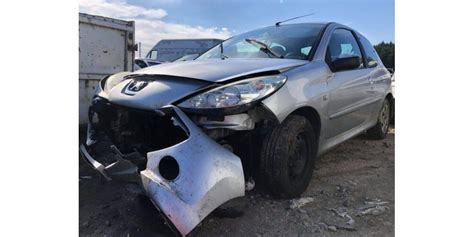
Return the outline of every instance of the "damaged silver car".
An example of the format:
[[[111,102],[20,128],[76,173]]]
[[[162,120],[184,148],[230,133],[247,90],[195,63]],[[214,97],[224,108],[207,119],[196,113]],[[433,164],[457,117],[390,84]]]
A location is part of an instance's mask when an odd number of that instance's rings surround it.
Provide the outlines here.
[[[194,60],[152,66],[133,72],[122,72],[103,79],[90,107],[87,139],[80,148],[83,158],[107,179],[122,178],[136,178],[142,185],[148,196],[174,229],[184,236],[192,231],[208,214],[227,201],[245,194],[245,185],[255,180],[257,186],[277,198],[293,198],[302,194],[310,182],[316,158],[331,148],[365,131],[370,138],[383,139],[388,132],[392,102],[390,73],[386,69],[369,41],[357,31],[338,23],[301,23],[297,24],[280,24],[255,30],[231,38],[209,50]],[[99,143],[109,144],[110,150],[101,150]]]

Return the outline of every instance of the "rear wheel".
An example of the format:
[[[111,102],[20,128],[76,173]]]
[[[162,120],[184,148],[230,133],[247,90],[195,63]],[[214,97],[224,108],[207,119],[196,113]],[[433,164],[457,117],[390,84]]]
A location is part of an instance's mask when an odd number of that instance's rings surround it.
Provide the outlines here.
[[[369,138],[374,139],[383,139],[385,138],[389,128],[390,120],[390,103],[388,99],[385,99],[383,103],[382,107],[379,113],[377,124],[373,127],[371,129],[367,130],[367,134]]]
[[[262,185],[271,195],[277,198],[293,198],[298,196],[305,191],[311,179],[313,168],[317,153],[317,146],[316,137],[312,126],[309,120],[302,116],[290,115],[282,124],[276,127],[264,138],[260,161],[260,170]]]

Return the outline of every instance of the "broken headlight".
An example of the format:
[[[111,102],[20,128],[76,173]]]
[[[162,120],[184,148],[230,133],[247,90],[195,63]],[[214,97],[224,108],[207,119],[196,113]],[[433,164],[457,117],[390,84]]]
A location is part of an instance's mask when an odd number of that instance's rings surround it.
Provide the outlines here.
[[[187,109],[223,109],[248,104],[263,99],[283,86],[287,79],[287,77],[283,75],[276,75],[272,76],[268,76],[252,78],[218,87],[214,89],[192,97],[179,104],[178,106]]]

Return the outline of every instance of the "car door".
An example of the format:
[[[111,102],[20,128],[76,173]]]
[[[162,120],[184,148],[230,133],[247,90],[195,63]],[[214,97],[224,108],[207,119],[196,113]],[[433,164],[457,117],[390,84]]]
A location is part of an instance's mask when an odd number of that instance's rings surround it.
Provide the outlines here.
[[[352,31],[344,28],[337,28],[332,33],[327,47],[326,58],[326,62],[329,65],[337,59],[347,57],[360,57],[361,64],[357,68],[349,70],[336,71],[328,78],[329,100],[328,105],[329,127],[326,137],[331,138],[348,131],[360,125],[369,119],[371,111],[367,103],[370,101],[370,89],[369,76],[370,70],[366,66],[362,51],[360,46]]]
[[[377,115],[382,106],[382,102],[387,92],[390,88],[391,82],[391,77],[389,72],[384,66],[372,44],[363,36],[361,34],[357,33],[360,42],[362,46],[366,61],[367,68],[370,69],[369,77],[370,89],[370,94],[371,100],[375,103],[372,103],[373,107],[373,114]]]

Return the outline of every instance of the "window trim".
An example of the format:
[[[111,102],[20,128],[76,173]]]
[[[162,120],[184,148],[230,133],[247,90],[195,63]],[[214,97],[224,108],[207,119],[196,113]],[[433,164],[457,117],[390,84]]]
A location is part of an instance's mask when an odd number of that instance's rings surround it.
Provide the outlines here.
[[[320,31],[317,36],[317,38],[307,57],[308,62],[309,61],[313,61],[315,56],[316,56],[316,52],[319,46],[320,46],[320,42],[321,42],[324,35],[327,29],[331,23],[332,22],[328,23],[320,30]]]
[[[377,63],[377,65],[369,67],[369,63],[366,53],[365,55],[365,50],[366,50],[361,41],[361,37],[363,37],[368,41],[371,46],[373,44],[364,36],[357,32],[353,32],[356,33],[358,41],[360,41],[361,48],[363,49],[364,57],[366,59],[364,59],[366,66],[366,68],[375,68],[379,66],[380,64],[380,63],[376,58],[375,60]],[[372,46],[372,47],[374,50],[376,49]],[[376,51],[376,53],[378,57],[378,53]]]
[[[351,71],[356,70],[367,69],[368,67],[367,60],[366,62],[366,57],[364,49],[361,44],[359,37],[355,31],[355,30],[352,29],[347,27],[341,26],[336,26],[332,31],[330,34],[327,45],[326,46],[326,50],[324,58],[324,60],[328,67],[331,68],[330,65],[330,61],[328,61],[328,53],[330,53],[329,46],[331,39],[332,36],[336,30],[341,29],[349,31],[352,35],[356,41],[360,51],[361,50],[363,67],[353,69],[349,70],[343,70],[346,71]]]

